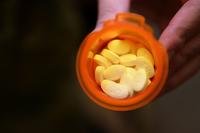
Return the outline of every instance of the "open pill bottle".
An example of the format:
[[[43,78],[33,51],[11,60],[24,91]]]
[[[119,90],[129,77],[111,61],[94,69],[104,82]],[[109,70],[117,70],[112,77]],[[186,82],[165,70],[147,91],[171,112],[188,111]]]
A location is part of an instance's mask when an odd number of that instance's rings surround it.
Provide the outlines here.
[[[76,64],[76,70],[78,79],[82,88],[89,98],[99,105],[105,108],[116,111],[124,111],[133,110],[144,106],[149,103],[157,97],[164,89],[163,87],[167,77],[168,71],[168,57],[166,49],[160,44],[154,36],[152,28],[149,25],[145,23],[145,18],[139,14],[127,13],[120,13],[116,15],[115,19],[106,21],[101,29],[97,31],[90,33],[84,40],[81,45],[77,55]],[[152,55],[154,59],[154,65],[155,73],[151,81],[150,85],[146,88],[130,97],[123,99],[119,99],[113,98],[107,95],[102,91],[101,86],[98,85],[95,80],[95,69],[97,65],[93,60],[94,55],[99,53],[102,49],[106,47],[107,43],[115,39],[124,40],[129,40],[135,43],[140,44],[144,47],[149,50]]]

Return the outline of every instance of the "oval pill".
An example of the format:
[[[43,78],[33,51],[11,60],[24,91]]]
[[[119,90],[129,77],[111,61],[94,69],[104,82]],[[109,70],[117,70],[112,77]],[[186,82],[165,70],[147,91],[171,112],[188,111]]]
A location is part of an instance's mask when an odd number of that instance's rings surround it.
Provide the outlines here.
[[[136,59],[136,55],[132,54],[128,54],[120,56],[120,64],[124,65],[125,66],[132,66],[136,65],[132,62]]]
[[[129,41],[123,40],[119,40],[115,39],[117,40],[113,40],[109,42],[107,46],[109,50],[110,50],[119,55],[127,54],[130,50],[130,45],[131,45]]]
[[[107,67],[111,65],[111,62],[107,59],[101,55],[97,54],[94,56],[94,60],[98,65]]]
[[[133,61],[132,62],[136,67],[134,68],[138,69],[142,68],[145,69],[146,73],[147,73],[147,77],[150,78],[154,76],[155,71],[153,65],[145,58],[141,56],[139,57],[138,57]]]
[[[149,60],[152,64],[153,66],[154,64],[154,59],[151,53],[145,48],[139,48],[137,51],[137,56],[142,56]]]
[[[117,64],[119,63],[119,56],[110,50],[106,49],[103,49],[101,53],[101,55],[102,55],[112,62],[112,63]]]
[[[125,84],[129,86],[130,90],[129,89],[130,93],[132,90],[132,94],[135,90],[137,92],[143,90],[146,86],[148,80],[145,70],[143,69],[134,70],[133,68],[128,68],[130,69],[126,69],[126,71],[122,76],[120,82],[121,84]]]
[[[121,77],[120,82],[120,84],[123,84],[129,86],[128,90],[129,88],[129,96],[132,96],[134,93],[134,81],[133,83],[134,79],[135,73],[136,72],[134,68],[131,68],[127,67],[126,70]]]
[[[111,97],[119,99],[123,99],[128,97],[129,95],[128,86],[117,83],[113,81],[107,80],[103,80],[101,83],[101,87],[104,92]]]
[[[109,66],[104,72],[103,75],[105,79],[107,79],[115,81],[120,79],[122,74],[123,74],[126,69],[126,67],[122,65],[113,65]]]
[[[133,88],[135,92],[136,91],[137,92],[142,90],[146,87],[148,79],[147,75],[144,69],[140,69],[136,70],[136,72],[134,76],[134,81],[133,79],[134,84]]]
[[[105,69],[105,67],[103,66],[97,66],[95,70],[95,79],[98,84],[100,84],[103,79],[105,79],[103,77],[103,73]]]

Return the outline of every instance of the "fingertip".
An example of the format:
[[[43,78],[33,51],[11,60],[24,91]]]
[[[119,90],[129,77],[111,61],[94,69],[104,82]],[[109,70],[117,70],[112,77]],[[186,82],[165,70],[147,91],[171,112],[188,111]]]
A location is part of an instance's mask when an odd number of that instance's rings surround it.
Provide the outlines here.
[[[96,32],[94,31],[98,31],[103,27],[103,23],[97,23],[94,30],[92,31]]]
[[[130,0],[98,0],[98,17],[96,25],[96,29],[95,27],[94,31],[100,30],[103,25],[103,24],[106,20],[113,19],[114,19],[117,13],[124,12],[128,12],[130,8]]]

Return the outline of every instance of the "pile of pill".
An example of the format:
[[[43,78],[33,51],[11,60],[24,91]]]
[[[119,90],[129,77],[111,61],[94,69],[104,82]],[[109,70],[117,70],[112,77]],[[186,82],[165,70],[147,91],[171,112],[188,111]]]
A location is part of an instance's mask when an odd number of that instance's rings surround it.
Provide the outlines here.
[[[143,47],[139,47],[132,42],[128,40],[122,40],[116,39],[109,42],[108,43],[106,48],[102,49],[100,53],[96,54],[93,59],[97,65],[96,69],[95,70],[95,78],[96,82],[100,85],[104,93],[111,97],[119,99],[123,99],[134,95],[134,94],[143,90],[151,83],[151,79],[154,75],[155,72],[154,67],[154,59],[152,55],[147,49]]]

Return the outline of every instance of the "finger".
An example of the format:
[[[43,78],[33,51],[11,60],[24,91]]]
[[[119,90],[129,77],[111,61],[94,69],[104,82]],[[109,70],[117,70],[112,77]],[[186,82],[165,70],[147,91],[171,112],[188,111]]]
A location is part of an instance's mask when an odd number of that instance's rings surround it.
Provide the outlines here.
[[[96,30],[100,28],[105,20],[112,19],[114,18],[117,13],[122,12],[128,12],[130,7],[130,0],[99,0],[98,3],[98,18],[96,28]]]
[[[161,35],[159,39],[168,50],[174,49],[181,46],[183,44],[190,38],[199,31],[200,27],[199,25],[200,21],[200,5],[200,0],[189,0],[189,1],[185,3],[182,7],[175,15],[172,19],[167,27]]]
[[[185,46],[178,51],[177,52],[173,58],[171,59],[170,66],[170,70],[171,68],[170,73],[172,74],[174,73],[186,64],[187,64],[187,62],[196,56],[200,54],[200,34],[197,35],[191,40],[187,43],[186,44]]]
[[[174,76],[169,79],[166,85],[167,91],[171,90],[177,87],[183,83],[188,79],[198,72],[200,69],[200,55],[199,55],[193,59],[188,63],[181,69],[174,74]]]

